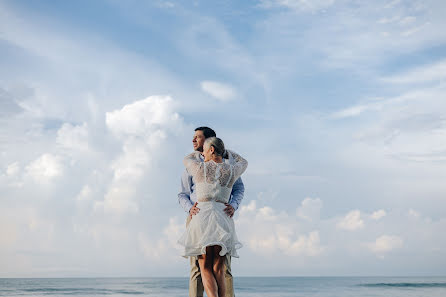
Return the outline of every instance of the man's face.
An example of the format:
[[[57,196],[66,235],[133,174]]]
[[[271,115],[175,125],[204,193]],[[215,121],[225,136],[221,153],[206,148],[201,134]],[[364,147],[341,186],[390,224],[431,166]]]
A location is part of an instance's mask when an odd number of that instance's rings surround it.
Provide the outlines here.
[[[204,137],[203,131],[198,130],[196,131],[195,131],[192,142],[193,142],[193,147],[195,151],[199,151],[202,152],[203,150],[203,146],[205,139],[205,135]]]

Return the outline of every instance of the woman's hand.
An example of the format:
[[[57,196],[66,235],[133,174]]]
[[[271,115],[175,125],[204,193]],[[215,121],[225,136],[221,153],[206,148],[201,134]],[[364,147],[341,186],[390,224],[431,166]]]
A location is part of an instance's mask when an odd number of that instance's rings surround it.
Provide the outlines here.
[[[190,216],[192,217],[194,215],[199,214],[197,213],[201,210],[197,207],[197,203],[199,202],[195,202],[195,203],[189,211]]]

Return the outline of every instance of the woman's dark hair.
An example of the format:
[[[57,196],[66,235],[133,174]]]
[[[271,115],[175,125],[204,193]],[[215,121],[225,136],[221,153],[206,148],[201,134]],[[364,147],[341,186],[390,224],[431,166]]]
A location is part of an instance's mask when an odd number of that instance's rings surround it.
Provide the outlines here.
[[[205,138],[214,137],[216,137],[216,134],[214,130],[208,127],[206,127],[202,126],[204,127],[199,127],[194,130],[195,131],[202,131]]]

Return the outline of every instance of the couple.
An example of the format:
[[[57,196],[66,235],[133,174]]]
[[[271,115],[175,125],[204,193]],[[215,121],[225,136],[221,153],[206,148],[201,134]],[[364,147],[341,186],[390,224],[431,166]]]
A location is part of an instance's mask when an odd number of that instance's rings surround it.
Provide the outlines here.
[[[244,187],[240,177],[247,167],[247,161],[235,152],[225,149],[223,141],[217,137],[214,131],[207,127],[200,127],[195,130],[193,141],[194,152],[186,156],[183,161],[186,168],[181,181],[181,191],[178,195],[179,202],[189,214],[186,225],[186,231],[180,238],[178,242],[185,247],[183,257],[190,257],[191,273],[189,288],[189,296],[194,297],[203,296],[203,285],[208,297],[234,297],[233,284],[230,266],[231,256],[238,257],[236,249],[242,246],[237,238],[232,217],[243,197]]]

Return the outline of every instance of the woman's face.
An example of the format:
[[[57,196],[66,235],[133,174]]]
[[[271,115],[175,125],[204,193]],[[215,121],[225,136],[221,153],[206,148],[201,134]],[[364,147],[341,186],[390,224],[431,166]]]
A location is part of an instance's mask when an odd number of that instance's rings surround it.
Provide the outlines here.
[[[203,146],[203,150],[204,160],[206,162],[212,159],[212,155],[214,151],[214,147],[211,146],[207,143],[206,142]]]

